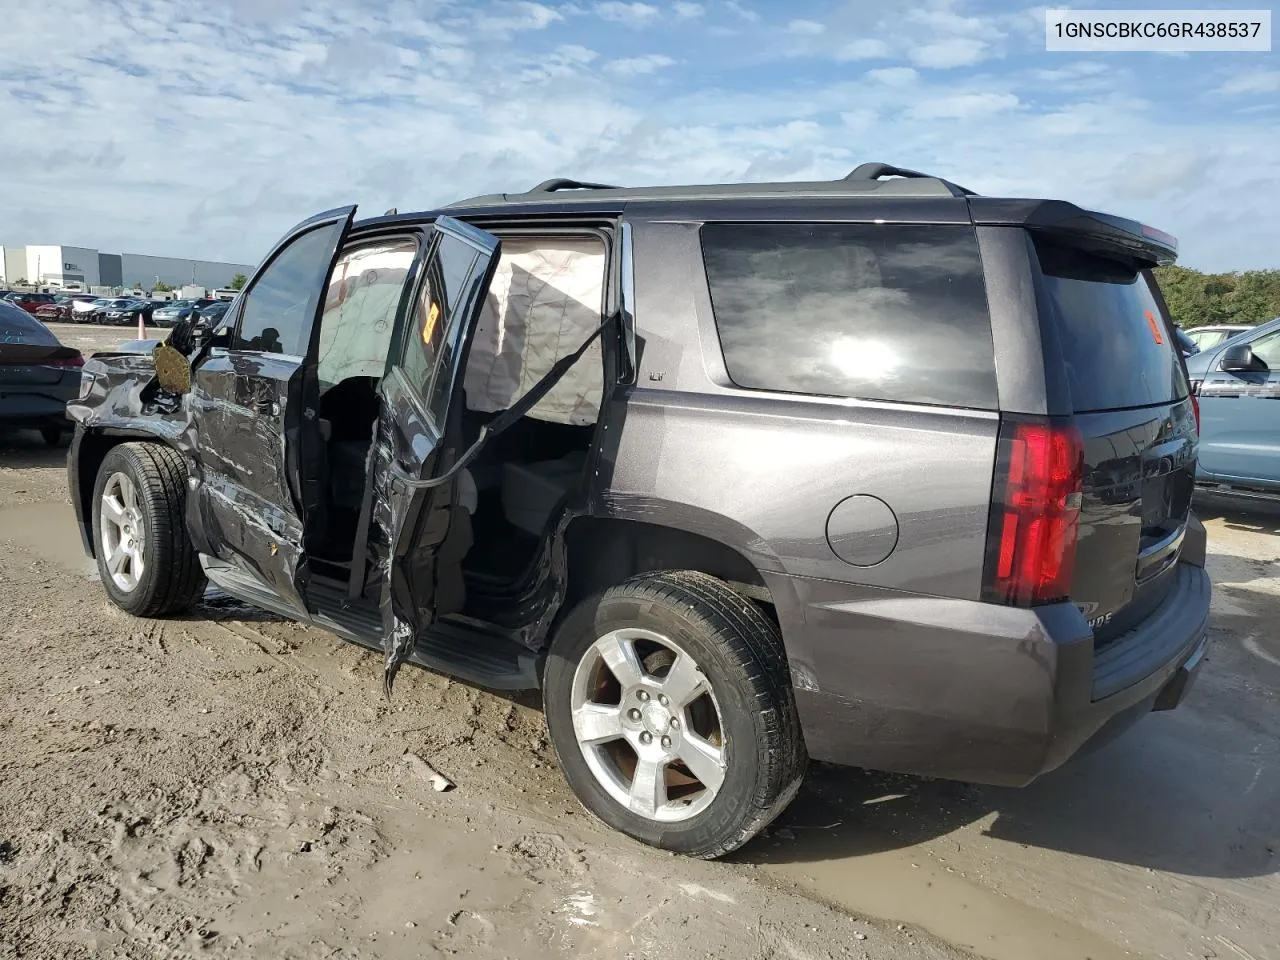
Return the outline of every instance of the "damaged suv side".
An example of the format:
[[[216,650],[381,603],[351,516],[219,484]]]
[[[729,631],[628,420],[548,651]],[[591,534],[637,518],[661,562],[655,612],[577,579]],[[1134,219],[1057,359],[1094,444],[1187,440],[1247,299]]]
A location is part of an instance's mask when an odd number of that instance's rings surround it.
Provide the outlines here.
[[[983,782],[1021,784],[1058,765],[1106,727],[1182,700],[1204,653],[1209,592],[1202,529],[1189,509],[1196,454],[1195,406],[1150,266],[1173,258],[1173,239],[1142,225],[1052,201],[988,200],[933,176],[867,163],[839,182],[627,189],[555,179],[523,194],[475,198],[435,212],[354,220],[354,207],[326,212],[294,227],[266,257],[216,330],[184,321],[165,342],[95,357],[85,365],[68,470],[81,533],[114,603],[143,617],[190,609],[210,581],[227,593],[383,652],[387,693],[405,661],[496,689],[542,688],[549,729],[567,780],[590,812],[639,840],[696,856],[717,857],[749,840],[786,806],[800,785],[807,758]]]

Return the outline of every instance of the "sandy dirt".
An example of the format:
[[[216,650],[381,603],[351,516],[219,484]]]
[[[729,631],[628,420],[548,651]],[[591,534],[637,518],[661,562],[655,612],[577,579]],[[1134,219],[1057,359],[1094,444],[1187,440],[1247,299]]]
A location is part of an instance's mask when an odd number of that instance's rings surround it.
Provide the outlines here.
[[[1215,592],[1211,658],[1184,708],[1146,718],[1124,737],[1022,790],[1005,790],[815,766],[797,802],[770,830],[729,862],[708,864],[660,854],[615,835],[584,814],[561,779],[534,696],[503,697],[418,670],[403,672],[390,706],[381,698],[377,658],[333,637],[210,594],[195,616],[166,622],[134,620],[109,604],[80,548],[66,497],[63,452],[46,450],[35,433],[0,433],[0,686],[0,957],[545,957],[903,958],[1280,960],[1280,515],[1246,514],[1205,503]],[[432,770],[457,784],[445,793],[433,789]]]

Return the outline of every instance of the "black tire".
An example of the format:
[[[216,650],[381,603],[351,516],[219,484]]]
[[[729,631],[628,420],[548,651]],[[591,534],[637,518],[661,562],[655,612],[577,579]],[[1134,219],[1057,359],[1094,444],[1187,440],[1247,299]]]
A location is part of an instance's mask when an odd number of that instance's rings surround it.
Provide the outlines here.
[[[46,425],[39,428],[40,433],[46,445],[50,447],[57,447],[62,445],[67,438],[67,432],[56,426]]]
[[[795,798],[808,763],[779,629],[754,605],[714,577],[695,571],[667,571],[635,577],[584,602],[566,617],[551,643],[544,676],[544,705],[551,738],[568,782],[588,812],[610,826],[646,844],[700,858],[718,858],[740,847],[767,826]],[[668,637],[694,658],[712,688],[724,731],[725,779],[707,808],[686,820],[665,823],[635,813],[611,796],[589,767],[574,732],[571,701],[575,669],[596,640],[613,630],[637,626]]]
[[[188,471],[181,455],[171,448],[158,443],[130,442],[112,448],[103,460],[95,482],[92,506],[92,531],[98,568],[104,588],[114,603],[126,612],[143,617],[158,617],[180,613],[191,608],[204,592],[206,581],[195,550],[186,532],[184,518]],[[126,591],[116,583],[107,567],[102,530],[103,491],[115,473],[123,473],[131,480],[136,490],[143,534],[143,572],[134,588]]]

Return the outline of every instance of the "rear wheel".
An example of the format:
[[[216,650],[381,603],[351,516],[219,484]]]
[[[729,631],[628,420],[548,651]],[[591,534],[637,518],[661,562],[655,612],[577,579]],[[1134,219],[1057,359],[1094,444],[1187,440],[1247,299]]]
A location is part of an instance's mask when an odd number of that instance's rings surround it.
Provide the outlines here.
[[[64,430],[56,426],[47,425],[39,428],[41,436],[46,444],[51,447],[56,447],[62,444],[66,438],[67,434]]]
[[[548,728],[567,779],[586,808],[607,824],[645,843],[694,856],[712,858],[727,854],[752,838],[786,807],[800,785],[806,762],[785,656],[777,629],[753,604],[716,579],[702,573],[682,571],[646,575],[628,581],[581,605],[566,619],[553,641],[543,682]]]
[[[188,610],[202,594],[206,583],[197,555],[186,532],[184,519],[187,471],[180,454],[161,444],[132,442],[113,447],[102,462],[95,485],[93,503],[93,528],[96,540],[97,565],[105,590],[117,606],[135,615],[149,617],[168,615]]]

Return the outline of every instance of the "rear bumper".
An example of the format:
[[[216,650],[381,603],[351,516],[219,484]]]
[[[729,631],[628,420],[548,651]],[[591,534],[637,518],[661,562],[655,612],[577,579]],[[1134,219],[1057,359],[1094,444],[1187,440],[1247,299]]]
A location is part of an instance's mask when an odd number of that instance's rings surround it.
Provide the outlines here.
[[[803,731],[810,755],[816,759],[874,769],[1001,785],[1022,785],[1058,766],[1087,744],[1108,737],[1152,710],[1176,707],[1190,688],[1205,654],[1211,585],[1202,565],[1182,561],[1167,599],[1146,621],[1095,656],[1092,633],[1076,606],[1068,603],[1027,610],[952,599],[907,596],[827,581],[781,578],[773,593],[794,597],[795,605],[779,604]]]
[[[65,374],[62,382],[45,385],[0,386],[0,422],[11,424],[55,425],[69,427],[70,422],[66,412],[66,404],[75,398],[78,392],[79,375],[77,371],[74,385],[67,384]]]

